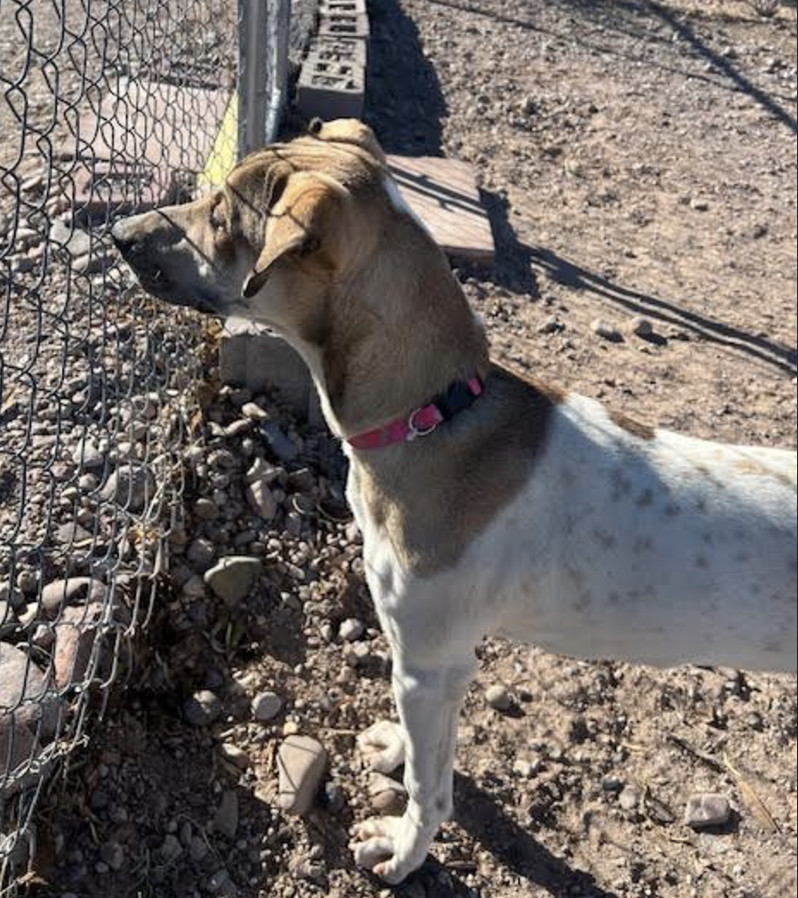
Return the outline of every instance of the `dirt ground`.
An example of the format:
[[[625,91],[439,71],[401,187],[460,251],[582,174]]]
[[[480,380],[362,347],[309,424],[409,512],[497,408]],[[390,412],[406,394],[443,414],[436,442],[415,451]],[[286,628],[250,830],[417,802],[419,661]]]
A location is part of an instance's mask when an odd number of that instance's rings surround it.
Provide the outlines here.
[[[794,446],[796,437],[796,4],[784,3],[769,17],[743,2],[533,2],[521,0],[374,0],[367,118],[391,152],[453,155],[474,163],[498,241],[494,270],[457,269],[470,299],[486,321],[497,358],[592,396],[643,420],[719,440]],[[196,898],[203,895],[380,897],[392,893],[354,867],[347,846],[349,824],[370,814],[369,780],[354,752],[354,734],[391,711],[388,648],[376,629],[363,582],[358,542],[340,500],[341,468],[326,437],[292,421],[272,397],[256,397],[301,450],[280,468],[286,507],[312,497],[289,534],[282,525],[259,530],[236,510],[243,471],[264,450],[220,431],[240,418],[247,395],[223,390],[207,409],[207,453],[192,457],[195,495],[202,498],[214,482],[230,502],[213,522],[190,516],[184,546],[177,545],[172,598],[160,611],[143,665],[115,700],[89,752],[52,789],[39,820],[39,894],[59,898]],[[408,898],[794,898],[796,891],[796,686],[794,678],[694,667],[662,672],[605,661],[575,661],[492,640],[480,649],[481,671],[464,710],[457,770],[456,819],[443,830],[427,866],[397,893]],[[297,730],[320,738],[332,761],[322,801],[307,821],[283,819],[273,808],[275,750],[283,734]],[[267,558],[260,588],[232,612],[188,591],[192,539],[206,535],[220,555],[234,545]],[[687,797],[699,791],[720,792],[732,801],[732,817],[722,829],[697,833],[682,824]],[[220,697],[224,712],[210,726],[188,726],[185,701],[203,687]],[[253,722],[250,701],[266,688],[284,698],[285,708],[270,725]],[[353,618],[367,627],[357,652],[337,636],[339,624]],[[503,714],[487,706],[486,688],[505,684],[512,706]],[[643,339],[630,330],[636,315],[649,319],[653,331]],[[212,471],[229,464],[223,488]],[[613,339],[594,332],[600,318]]]

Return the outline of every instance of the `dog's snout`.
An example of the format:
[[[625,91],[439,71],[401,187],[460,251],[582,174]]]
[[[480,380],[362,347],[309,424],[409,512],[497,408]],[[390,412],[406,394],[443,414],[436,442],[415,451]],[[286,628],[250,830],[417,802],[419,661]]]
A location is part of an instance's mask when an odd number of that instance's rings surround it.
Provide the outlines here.
[[[112,228],[110,233],[116,247],[121,252],[123,256],[127,257],[132,254],[135,248],[139,242],[138,238],[129,226],[126,220],[120,220]]]

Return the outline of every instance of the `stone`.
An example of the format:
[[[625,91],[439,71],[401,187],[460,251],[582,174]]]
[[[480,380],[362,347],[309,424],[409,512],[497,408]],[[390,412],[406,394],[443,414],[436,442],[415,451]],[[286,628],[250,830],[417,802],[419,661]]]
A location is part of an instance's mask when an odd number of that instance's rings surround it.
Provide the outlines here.
[[[495,710],[503,713],[509,711],[512,706],[512,700],[506,687],[500,683],[487,688],[485,695],[486,700],[489,706]]]
[[[592,322],[591,327],[592,331],[598,336],[610,342],[617,343],[623,342],[623,336],[618,329],[608,322],[602,319],[597,319]]]
[[[126,857],[126,853],[124,847],[114,840],[103,844],[100,849],[100,857],[110,870],[116,871],[120,871],[124,865]]]
[[[257,696],[253,702],[252,711],[255,720],[262,723],[266,723],[275,719],[280,713],[283,707],[283,701],[281,697],[274,692],[266,691]]]
[[[365,631],[364,625],[358,619],[348,619],[343,622],[339,629],[340,638],[345,642],[356,642],[362,637]]]
[[[268,522],[274,518],[277,512],[278,506],[277,502],[266,480],[260,479],[249,483],[244,491],[248,502],[253,511],[262,519]]]
[[[654,333],[654,327],[651,320],[643,316],[636,316],[629,322],[629,329],[631,333],[639,337],[644,338],[652,336]]]
[[[141,465],[126,464],[119,467],[109,478],[99,497],[105,501],[113,501],[135,514],[143,511],[147,503],[154,498],[156,491],[155,479],[153,473],[147,466]]]
[[[221,717],[223,708],[220,699],[212,692],[208,690],[203,690],[194,694],[184,705],[184,715],[189,724],[196,727],[204,727],[212,724]]]
[[[213,567],[206,572],[204,576],[205,583],[229,606],[236,606],[249,594],[250,590],[262,572],[262,564],[258,559],[245,556],[228,556],[223,558]]]
[[[299,451],[295,444],[290,440],[275,421],[268,420],[261,423],[259,428],[259,432],[264,439],[275,456],[282,462],[291,462],[297,457]]]
[[[202,573],[208,570],[212,564],[216,554],[216,550],[214,544],[209,540],[203,537],[199,537],[191,542],[186,555],[187,559],[194,569]]]
[[[214,831],[218,832],[230,840],[234,840],[239,826],[239,802],[237,790],[225,790],[222,795],[219,807],[214,817],[213,825]]]
[[[285,739],[278,752],[277,760],[279,779],[279,788],[277,802],[280,809],[287,814],[295,816],[304,816],[309,812],[313,805],[327,767],[327,753],[323,746],[313,738],[294,735]]]
[[[70,606],[64,609],[54,627],[55,635],[55,644],[53,658],[54,677],[57,688],[62,689],[82,682],[87,672],[98,633],[98,624],[103,614],[103,607],[98,602],[83,606]]]
[[[34,664],[26,652],[14,646],[2,643],[0,647],[0,795],[4,796],[13,792],[22,781],[5,782],[5,777],[27,761],[35,758],[43,746],[54,736],[60,704],[58,699],[48,688],[48,681],[44,673]]]
[[[219,510],[215,502],[206,498],[200,498],[193,504],[193,511],[194,515],[202,520],[212,520],[217,517]]]
[[[730,801],[723,795],[715,793],[695,793],[688,798],[685,814],[685,825],[695,829],[725,825],[729,820],[731,813]]]
[[[369,782],[369,793],[371,805],[375,812],[383,816],[394,816],[399,814],[403,811],[407,796],[405,788],[400,783],[381,773],[372,773]]]
[[[248,754],[244,750],[232,743],[223,743],[220,747],[220,753],[224,760],[241,770],[245,770],[251,766],[251,760]]]
[[[167,834],[160,848],[160,854],[162,859],[165,864],[170,864],[177,860],[183,853],[183,847],[179,839],[173,834]]]
[[[40,598],[40,606],[48,617],[52,618],[59,614],[61,609],[71,605],[86,604],[103,601],[105,595],[106,587],[101,581],[86,577],[74,577],[50,582],[43,587]]]
[[[550,334],[560,332],[565,329],[565,325],[555,316],[550,316],[540,323],[537,328],[537,332],[543,334]]]
[[[626,785],[621,791],[618,797],[618,803],[621,808],[626,811],[635,811],[639,806],[641,796],[637,788],[631,785]]]

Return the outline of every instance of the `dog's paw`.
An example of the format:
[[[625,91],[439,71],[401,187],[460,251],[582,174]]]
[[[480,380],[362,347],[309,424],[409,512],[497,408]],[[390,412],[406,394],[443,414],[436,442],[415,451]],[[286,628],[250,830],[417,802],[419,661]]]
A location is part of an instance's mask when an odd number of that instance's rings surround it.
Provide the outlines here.
[[[359,736],[357,742],[359,750],[372,770],[385,774],[391,774],[405,762],[405,745],[402,727],[398,724],[386,721],[382,721],[374,725]]]
[[[426,856],[426,846],[419,852],[413,850],[413,844],[417,842],[415,830],[406,817],[397,818],[374,818],[353,827],[353,841],[349,844],[358,866],[371,871],[390,885],[398,885],[423,863]]]

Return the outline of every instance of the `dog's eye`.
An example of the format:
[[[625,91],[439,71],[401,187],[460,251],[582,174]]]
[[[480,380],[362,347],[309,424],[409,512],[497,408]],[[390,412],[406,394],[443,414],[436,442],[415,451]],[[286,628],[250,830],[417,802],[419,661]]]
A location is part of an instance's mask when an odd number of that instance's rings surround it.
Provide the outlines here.
[[[225,213],[224,204],[223,200],[220,198],[219,202],[216,203],[211,211],[210,222],[214,232],[218,233],[227,230],[227,221]]]

